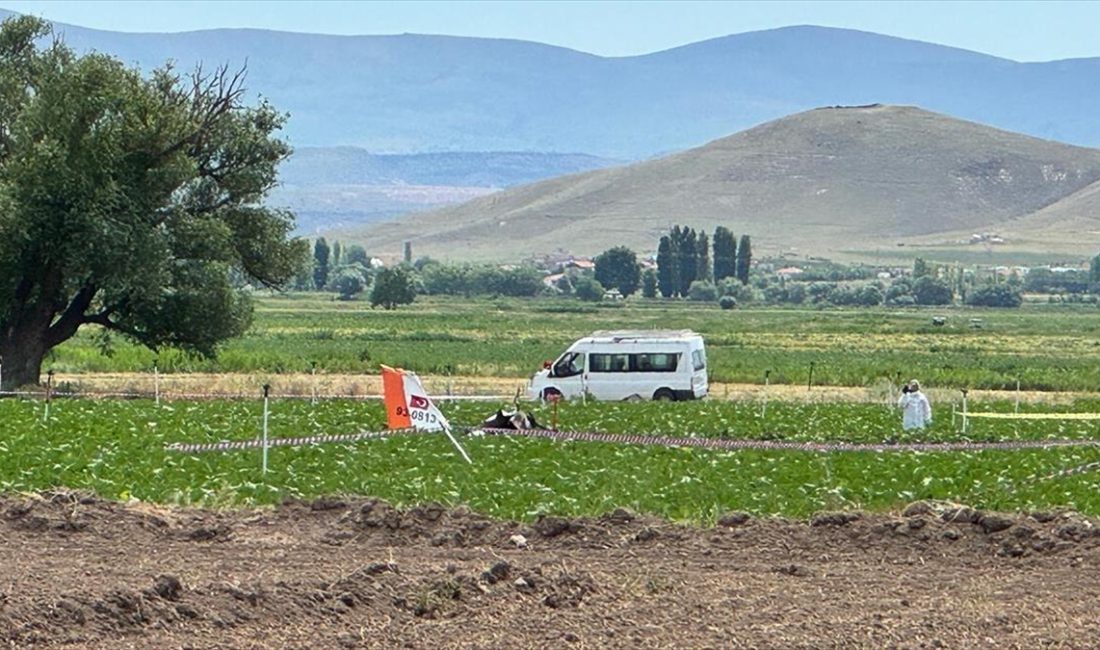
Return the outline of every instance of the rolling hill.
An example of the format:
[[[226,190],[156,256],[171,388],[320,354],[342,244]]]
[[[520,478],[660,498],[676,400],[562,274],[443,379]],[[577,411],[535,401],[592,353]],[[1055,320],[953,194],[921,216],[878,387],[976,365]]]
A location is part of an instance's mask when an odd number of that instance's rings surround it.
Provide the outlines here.
[[[446,259],[470,258],[512,260],[561,248],[589,256],[621,243],[643,253],[655,250],[659,236],[672,224],[685,224],[710,232],[718,224],[752,236],[758,253],[844,256],[914,245],[954,245],[962,233],[997,232],[1010,226],[1032,238],[1033,250],[1094,250],[1100,238],[1077,229],[1100,197],[1100,150],[1082,148],[1012,133],[913,107],[874,105],[815,109],[782,118],[681,153],[641,163],[561,177],[488,195],[455,207],[406,217],[371,228],[340,233],[363,243],[376,254],[397,255],[408,240],[417,254]]]

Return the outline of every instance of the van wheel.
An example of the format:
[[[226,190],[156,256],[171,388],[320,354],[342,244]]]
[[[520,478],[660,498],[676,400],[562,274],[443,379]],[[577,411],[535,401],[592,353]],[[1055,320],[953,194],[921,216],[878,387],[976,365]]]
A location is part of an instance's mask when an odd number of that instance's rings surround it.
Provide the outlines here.
[[[562,399],[562,393],[558,389],[550,387],[543,390],[541,398],[545,402],[553,402],[558,401]]]
[[[657,390],[654,394],[653,399],[656,401],[675,401],[675,395],[672,390],[666,388],[662,388]]]

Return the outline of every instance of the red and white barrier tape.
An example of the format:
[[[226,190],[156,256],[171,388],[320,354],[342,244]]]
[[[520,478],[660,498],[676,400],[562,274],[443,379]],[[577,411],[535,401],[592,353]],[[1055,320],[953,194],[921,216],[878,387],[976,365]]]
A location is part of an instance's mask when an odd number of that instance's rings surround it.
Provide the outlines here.
[[[1040,449],[1065,447],[1100,446],[1100,440],[1033,440],[974,442],[851,443],[845,442],[820,443],[812,442],[694,437],[669,437],[653,435],[558,431],[543,429],[531,429],[523,430],[507,429],[473,428],[487,433],[559,440],[570,440],[651,446],[680,447],[693,447],[724,450],[782,450],[816,452],[885,452],[896,451],[929,452]]]
[[[276,438],[267,440],[267,448],[282,446],[301,446],[328,443],[347,443],[370,439],[379,439],[392,436],[425,433],[414,429],[396,429],[392,430],[336,435],[320,435],[289,438]],[[171,443],[164,448],[168,451],[187,453],[194,453],[216,451],[230,451],[246,449],[261,449],[265,446],[262,438],[238,441],[221,441],[214,443]]]
[[[830,443],[691,437],[672,437],[636,434],[615,434],[591,432],[574,432],[539,429],[520,430],[471,427],[460,427],[461,431],[565,441],[596,442],[645,446],[686,447],[722,450],[756,450],[799,451],[823,453],[832,452],[940,452],[1039,449],[1100,446],[1100,440],[1036,440],[973,442],[875,443],[858,443],[836,442]],[[267,447],[310,445],[328,443],[347,443],[398,435],[413,435],[421,433],[436,433],[409,429],[395,429],[385,431],[338,435],[322,435],[288,438],[274,438],[267,441]],[[263,448],[264,442],[260,439],[191,444],[174,443],[167,446],[165,450],[187,453]]]

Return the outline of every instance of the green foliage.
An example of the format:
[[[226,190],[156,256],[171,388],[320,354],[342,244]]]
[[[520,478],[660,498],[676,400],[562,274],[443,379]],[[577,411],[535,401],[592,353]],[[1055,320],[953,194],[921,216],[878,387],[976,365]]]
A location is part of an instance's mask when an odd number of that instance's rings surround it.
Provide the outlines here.
[[[602,300],[605,290],[601,283],[594,278],[586,276],[582,276],[575,281],[574,286],[574,294],[578,299],[588,302],[598,302]]]
[[[568,295],[572,294],[574,290],[573,283],[570,274],[563,274],[555,283],[556,288],[563,294]]]
[[[701,280],[697,280],[692,283],[688,293],[688,299],[697,302],[714,302],[718,297],[718,290],[713,283]]]
[[[914,261],[912,276],[915,279],[926,277],[934,274],[934,269],[929,263],[922,258],[918,257]]]
[[[403,266],[382,268],[375,277],[370,297],[371,306],[381,306],[389,311],[399,305],[412,304],[416,295],[413,284],[413,280],[408,269]]]
[[[657,272],[653,269],[650,268],[645,270],[642,275],[642,296],[648,299],[656,298],[658,291],[658,279]]]
[[[336,272],[331,283],[333,289],[337,292],[338,296],[341,300],[351,300],[364,291],[367,285],[365,277],[365,269],[357,263],[339,268]]]
[[[742,235],[737,249],[736,272],[736,277],[744,284],[748,284],[751,267],[752,254],[751,249],[751,238],[747,235]]]
[[[719,284],[718,289],[720,294],[734,297],[738,302],[743,304],[751,302],[756,298],[752,287],[741,283],[736,277],[727,277]]]
[[[911,291],[915,303],[921,305],[946,305],[952,303],[953,295],[951,287],[944,281],[929,275],[918,276],[912,284]]]
[[[314,287],[318,290],[324,290],[328,284],[330,263],[331,249],[324,237],[320,237],[314,242],[313,257],[314,261],[313,268],[313,273]]]
[[[450,506],[464,505],[496,518],[530,521],[541,515],[598,516],[619,507],[693,523],[710,524],[719,513],[738,509],[756,514],[802,517],[830,509],[890,510],[921,498],[957,502],[984,509],[1030,511],[1066,507],[1094,516],[1100,514],[1100,491],[1094,474],[1040,482],[1034,478],[1100,460],[1100,453],[1090,447],[938,453],[832,453],[746,450],[737,452],[456,434],[476,463],[467,466],[442,435],[395,436],[355,443],[271,448],[266,476],[260,472],[260,450],[184,455],[164,449],[172,442],[203,443],[256,439],[261,421],[258,389],[256,400],[185,402],[56,400],[45,423],[40,401],[0,401],[0,417],[9,432],[0,443],[0,489],[7,493],[43,491],[61,485],[115,499],[204,506],[275,504],[287,498],[308,499],[335,494],[371,495],[403,508],[434,501]],[[765,415],[756,402],[709,401],[662,403],[562,403],[556,406],[562,430],[665,436],[766,440],[868,443],[901,436],[898,412],[878,404],[770,402]],[[275,400],[270,404],[270,437],[277,438],[383,430],[385,410],[377,401]],[[1068,438],[1093,439],[1095,425],[1087,421],[1063,420],[1052,433],[1050,420],[971,420],[971,432],[961,437],[945,412],[959,403],[935,399],[936,420],[919,439],[934,441]],[[494,407],[469,401],[441,403],[445,415],[458,428],[477,426]],[[1096,411],[1096,400],[1083,400],[1063,408],[1070,411]],[[983,404],[983,410],[1012,412],[1014,405],[1009,401]],[[550,405],[530,405],[539,421],[550,421]]]
[[[1055,272],[1047,268],[1034,268],[1029,270],[1022,283],[1022,289],[1030,293],[1087,293],[1090,289],[1089,274],[1083,271],[1073,271]]]
[[[735,308],[737,305],[737,300],[733,296],[727,295],[722,295],[718,300],[719,307],[724,310],[729,310]]]
[[[697,234],[693,228],[674,226],[671,235],[675,260],[677,261],[679,269],[677,294],[685,298],[689,294],[691,283],[695,281],[699,266],[697,260],[698,251],[697,242]]]
[[[596,280],[605,288],[617,288],[624,297],[628,297],[637,291],[640,283],[641,273],[641,268],[635,253],[629,248],[620,246],[608,250],[597,256],[594,260],[595,266],[594,275]]]
[[[840,306],[854,306],[869,307],[881,305],[884,299],[883,293],[877,284],[871,283],[843,285],[835,286],[827,295],[825,299],[832,304]],[[813,283],[819,285],[825,283]]]
[[[542,274],[532,267],[526,266],[510,268],[501,268],[495,265],[445,264],[434,262],[424,266],[419,275],[425,291],[433,295],[446,295],[461,296],[488,295],[522,297],[536,296],[543,289]]]
[[[358,264],[368,269],[370,265],[370,258],[365,249],[361,245],[352,244],[345,249],[344,258],[344,264],[349,265]]]
[[[309,250],[305,242],[290,239],[293,215],[262,206],[264,195],[276,182],[276,166],[290,153],[287,144],[273,136],[285,118],[265,102],[254,108],[242,106],[241,77],[224,69],[183,79],[169,66],[144,74],[98,52],[80,56],[59,41],[46,42],[49,26],[38,18],[20,17],[3,22],[0,37],[0,195],[0,354],[5,359],[4,387],[37,380],[43,355],[88,324],[107,328],[150,347],[174,346],[209,356],[220,342],[247,330],[250,312],[249,299],[232,286],[231,272],[257,286],[280,286],[297,274]]]
[[[699,232],[696,242],[696,252],[695,257],[696,265],[695,276],[696,280],[710,281],[713,277],[710,259],[709,249],[710,245],[708,238],[705,232]]]
[[[1019,307],[1022,303],[1022,297],[1019,291],[1007,285],[1002,284],[980,288],[972,292],[967,301],[971,306],[978,306],[1012,308]]]
[[[714,253],[713,266],[713,280],[717,283],[728,277],[734,277],[736,273],[736,241],[732,232],[723,226],[717,226],[713,238],[713,249]]]
[[[679,265],[672,247],[672,240],[669,235],[660,237],[656,261],[657,265],[657,285],[662,296],[668,298],[677,295],[679,284]]]
[[[343,247],[339,241],[334,241],[331,246],[331,253],[328,262],[330,268],[334,269],[346,264],[343,255]]]

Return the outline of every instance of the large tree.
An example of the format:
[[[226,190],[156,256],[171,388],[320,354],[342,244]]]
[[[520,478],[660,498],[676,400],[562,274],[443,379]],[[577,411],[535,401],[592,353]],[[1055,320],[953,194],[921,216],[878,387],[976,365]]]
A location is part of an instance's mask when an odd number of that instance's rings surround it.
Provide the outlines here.
[[[397,266],[398,267],[382,268],[376,275],[370,297],[371,306],[381,306],[389,311],[399,305],[410,304],[415,300],[416,294],[413,279],[407,267]]]
[[[736,273],[736,241],[732,232],[723,226],[717,226],[713,236],[713,279],[716,284],[727,277],[734,277]]]
[[[687,297],[691,285],[696,279],[696,274],[698,267],[697,258],[698,252],[696,242],[696,232],[692,228],[676,226],[673,231],[674,250],[678,252],[680,265],[679,287],[678,292],[680,296]]]
[[[324,237],[320,237],[314,242],[313,255],[314,260],[313,267],[314,288],[320,292],[328,285],[329,273],[332,266],[332,260],[331,249]]]
[[[634,251],[623,245],[606,250],[594,259],[595,264],[594,277],[604,288],[617,288],[624,297],[630,296],[638,290],[641,280],[641,268]]]
[[[666,298],[674,297],[678,290],[679,263],[673,250],[672,239],[670,235],[665,235],[660,238],[659,242],[656,262],[657,266],[658,285],[661,295]]]
[[[748,284],[751,266],[752,253],[751,250],[751,239],[749,235],[742,235],[737,249],[736,268],[736,277],[744,284]]]
[[[4,389],[38,382],[44,355],[88,324],[116,332],[152,348],[172,346],[210,356],[222,340],[244,333],[251,319],[248,296],[232,288],[230,273],[239,273],[257,285],[277,286],[291,278],[307,256],[306,244],[290,238],[293,216],[264,207],[260,202],[276,181],[276,167],[289,153],[288,145],[273,136],[285,118],[264,102],[255,107],[243,106],[243,74],[221,69],[181,76],[170,65],[144,75],[103,54],[78,55],[58,40],[47,42],[49,24],[32,17],[17,17],[0,25],[0,345]]]
[[[713,279],[712,270],[710,260],[710,245],[708,237],[705,232],[699,231],[696,243],[696,262],[697,266],[695,276],[696,280],[705,281],[709,281]]]

